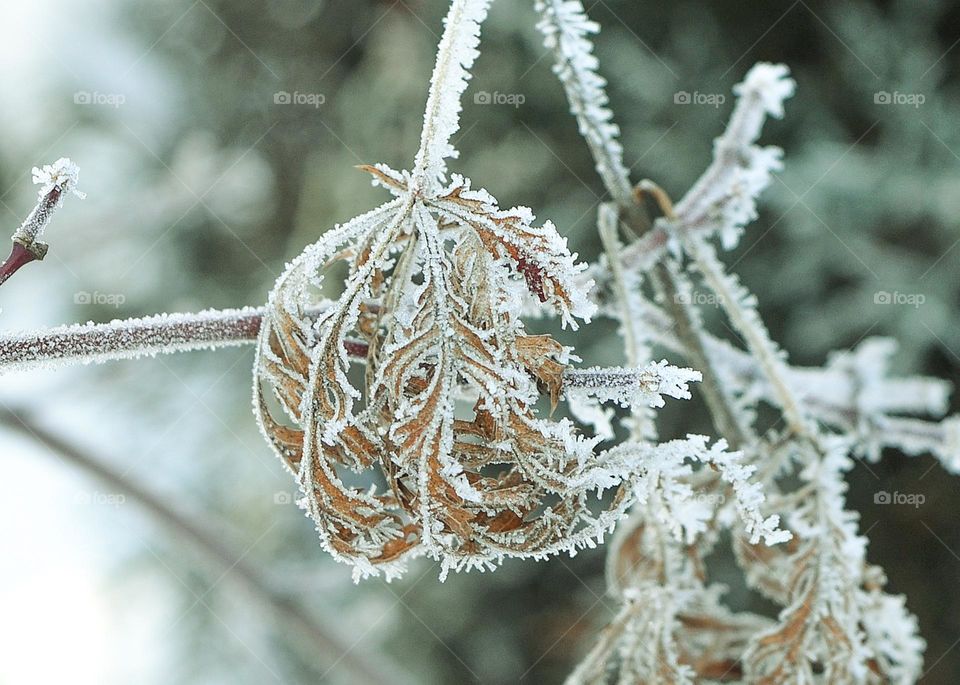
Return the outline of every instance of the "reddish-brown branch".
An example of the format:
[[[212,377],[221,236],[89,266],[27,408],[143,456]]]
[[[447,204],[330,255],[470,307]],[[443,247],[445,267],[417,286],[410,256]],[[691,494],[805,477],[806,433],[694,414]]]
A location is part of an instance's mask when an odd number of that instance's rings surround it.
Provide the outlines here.
[[[64,192],[70,188],[75,181],[76,170],[74,166],[70,174],[65,175],[43,195],[27,217],[13,235],[13,246],[10,254],[0,267],[0,286],[22,267],[31,262],[42,260],[49,247],[38,239],[49,223],[53,214],[61,204]],[[54,167],[63,162],[70,164],[68,160],[59,160]],[[38,169],[34,169],[35,181],[37,180]],[[44,169],[53,170],[53,166]]]
[[[22,267],[32,261],[40,259],[34,252],[18,242],[14,242],[10,254],[0,267],[0,286]]]
[[[89,324],[61,327],[43,331],[0,337],[0,369],[25,365],[44,365],[73,361],[81,362],[136,358],[164,353],[216,348],[249,343],[256,339],[265,308],[245,308],[243,309],[212,310],[191,314],[166,314],[101,324]]]

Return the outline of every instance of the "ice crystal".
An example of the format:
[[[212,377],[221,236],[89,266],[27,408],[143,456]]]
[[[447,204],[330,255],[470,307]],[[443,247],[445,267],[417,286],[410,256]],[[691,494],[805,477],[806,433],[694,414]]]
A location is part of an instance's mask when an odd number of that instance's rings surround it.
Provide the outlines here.
[[[56,187],[64,192],[69,192],[82,199],[87,195],[76,188],[79,176],[79,167],[68,158],[60,158],[52,164],[45,165],[41,168],[35,167],[32,170],[33,183],[40,185],[37,193],[41,199]]]

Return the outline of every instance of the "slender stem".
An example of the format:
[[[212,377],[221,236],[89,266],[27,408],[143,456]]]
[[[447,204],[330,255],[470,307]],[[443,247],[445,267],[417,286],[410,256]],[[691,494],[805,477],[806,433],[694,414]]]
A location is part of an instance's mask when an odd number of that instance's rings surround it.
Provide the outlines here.
[[[544,35],[546,46],[553,51],[555,72],[563,86],[571,111],[577,119],[579,131],[589,148],[598,174],[614,203],[621,207],[631,206],[632,185],[623,158],[623,150],[605,89],[606,82],[597,72],[598,62],[593,53],[593,46],[589,36],[599,31],[599,26],[587,18],[583,3],[578,0],[538,0],[535,6],[541,17],[538,27]],[[643,208],[637,208],[635,222],[646,230],[650,225],[649,218]]]
[[[650,359],[651,351],[648,345],[640,342],[630,309],[629,289],[620,257],[622,246],[618,238],[619,211],[616,203],[604,203],[600,208],[598,214],[598,230],[611,273],[611,281],[618,305],[621,321],[621,329],[624,340],[625,355],[628,366],[636,368]],[[642,406],[633,406],[631,414],[631,440],[655,439],[657,434],[655,415],[650,407]]]
[[[807,414],[783,373],[785,366],[778,356],[777,350],[758,314],[749,312],[741,305],[742,297],[730,287],[722,267],[710,248],[699,239],[686,240],[686,248],[695,261],[697,267],[710,287],[717,295],[733,326],[746,340],[748,347],[756,357],[773,391],[774,396],[790,429],[798,436],[809,436],[811,431],[807,419]]]
[[[733,449],[739,449],[747,442],[746,430],[732,409],[733,403],[720,380],[718,373],[707,354],[702,333],[694,319],[694,314],[689,310],[693,305],[684,304],[679,296],[677,280],[665,263],[659,262],[654,268],[652,274],[657,287],[663,295],[665,305],[673,320],[678,338],[684,342],[688,358],[693,367],[701,372],[703,379],[699,385],[716,428]]]
[[[720,380],[719,374],[706,351],[704,334],[696,323],[692,309],[695,305],[683,302],[678,296],[679,290],[676,280],[667,265],[661,260],[656,262],[651,274],[655,286],[663,297],[665,307],[673,322],[676,335],[686,351],[688,360],[702,375],[702,380],[698,385],[703,394],[714,425],[732,448],[737,449],[744,445],[747,439],[747,432],[734,412],[733,405]],[[628,210],[625,214],[625,219],[638,234],[642,232],[644,225],[635,223],[634,214]],[[660,199],[665,211],[672,212],[672,208],[663,195]],[[637,193],[633,207],[639,207],[643,196]]]
[[[51,190],[41,197],[37,204],[14,234],[12,238],[13,244],[10,254],[0,267],[0,286],[26,264],[34,261],[43,260],[49,247],[37,239],[48,224],[61,199],[63,190],[58,186],[54,186]]]
[[[192,314],[165,314],[137,319],[131,319],[103,324],[84,324],[10,336],[0,336],[0,374],[7,370],[79,363],[98,363],[197,350],[252,344],[256,342],[266,307],[206,311]],[[562,382],[568,388],[594,388],[598,386],[598,378],[607,380],[629,378],[638,383],[645,375],[642,369],[611,369],[607,376],[592,370],[566,369]],[[359,361],[365,360],[368,352],[367,342],[348,338],[344,344],[349,355]],[[315,317],[327,307],[321,305],[307,313]]]
[[[625,354],[628,365],[635,367],[640,365],[646,359],[641,359],[641,349],[636,330],[631,319],[631,313],[629,305],[628,288],[620,254],[622,247],[617,236],[617,230],[619,219],[617,205],[604,203],[600,208],[598,215],[598,230],[611,273],[611,280],[622,322],[622,332],[624,339]]]
[[[0,335],[0,373],[25,368],[104,362],[204,349],[218,349],[230,346],[253,344],[257,339],[265,307],[205,311],[197,313],[162,315],[102,324],[75,325],[21,334]],[[712,368],[698,385],[708,393],[707,386],[722,386],[711,373],[717,373],[741,387],[748,387],[766,379],[767,375],[755,358],[701,330],[702,345],[689,345],[694,333],[687,329],[682,311],[661,312],[655,309],[643,322],[645,327],[660,330],[674,322],[674,335],[659,335],[656,341],[674,352],[688,358],[702,372],[709,364],[699,364],[698,359],[713,360]],[[786,382],[809,388],[834,388],[829,399],[812,392],[800,393],[799,401],[805,406],[805,411],[831,424],[847,424],[858,411],[857,398],[849,392],[835,391],[850,384],[849,371],[788,367]],[[887,398],[918,396],[917,402],[887,402],[882,405],[885,411],[913,413],[930,411],[918,391],[907,382],[891,380],[876,388],[874,402]],[[366,341],[348,339],[345,343],[349,355],[361,361],[367,357]],[[570,387],[579,387],[588,381],[589,374],[582,370],[568,369],[563,382]],[[307,313],[316,317],[326,308],[323,303]],[[774,399],[773,389],[765,386],[760,389]],[[668,306],[677,299],[666,296]],[[641,366],[630,359],[630,367]]]
[[[178,541],[184,540],[201,553],[210,564],[240,583],[267,608],[296,631],[304,639],[305,655],[309,660],[315,659],[318,651],[326,655],[331,668],[335,665],[350,673],[351,682],[376,684],[397,681],[397,666],[374,663],[359,650],[355,650],[311,616],[301,604],[276,590],[264,572],[247,560],[242,552],[235,549],[219,535],[191,520],[171,507],[161,496],[116,470],[103,460],[95,457],[35,422],[23,413],[0,409],[0,425],[39,443],[91,476],[135,501],[172,532]]]
[[[28,263],[40,259],[35,252],[18,242],[14,242],[8,257],[0,266],[0,286],[20,269]]]
[[[454,153],[449,141],[459,128],[460,98],[466,86],[470,68],[478,54],[475,49],[479,35],[479,23],[484,20],[490,0],[453,0],[445,19],[445,27],[439,45],[424,115],[424,123],[419,147],[414,164],[411,188],[417,193],[423,191],[425,185],[435,179],[429,177],[443,173],[445,163],[444,158]]]
[[[699,313],[693,304],[685,302],[680,296],[680,287],[684,277],[661,259],[653,268],[653,279],[659,291],[664,297],[665,305],[672,316],[678,336],[686,343],[688,357],[703,376],[702,389],[707,406],[716,427],[732,448],[738,449],[746,443],[750,432],[734,411],[732,398],[722,382],[714,365],[707,354],[703,329],[700,325]],[[675,220],[674,206],[668,194],[658,185],[646,179],[636,186],[634,197],[637,204],[641,204],[647,194],[651,195],[669,220]]]
[[[211,349],[251,343],[256,339],[265,309],[261,308],[209,310],[194,314],[167,314],[108,323],[66,326],[48,330],[0,337],[0,374],[6,369],[27,366],[45,366],[57,364],[99,362],[202,349]]]

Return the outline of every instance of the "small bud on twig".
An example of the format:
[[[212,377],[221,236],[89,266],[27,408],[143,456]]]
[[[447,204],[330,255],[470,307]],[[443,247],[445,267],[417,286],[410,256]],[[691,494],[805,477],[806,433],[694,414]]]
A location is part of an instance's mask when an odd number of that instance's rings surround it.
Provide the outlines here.
[[[65,193],[71,192],[82,199],[86,195],[75,188],[78,180],[79,168],[69,158],[60,158],[51,165],[46,165],[42,168],[33,167],[33,181],[41,186],[38,192],[39,198],[37,204],[12,237],[14,245],[8,258],[0,267],[0,284],[2,284],[24,265],[32,261],[44,259],[49,246],[39,240],[56,209],[60,207]]]

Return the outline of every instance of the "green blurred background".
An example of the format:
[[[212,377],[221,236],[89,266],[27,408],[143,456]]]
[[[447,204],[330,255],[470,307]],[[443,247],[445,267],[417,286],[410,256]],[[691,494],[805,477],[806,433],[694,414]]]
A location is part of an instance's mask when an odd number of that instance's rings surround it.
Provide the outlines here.
[[[0,325],[5,331],[73,322],[261,303],[284,264],[329,227],[373,206],[385,197],[354,165],[379,161],[408,167],[415,149],[444,2],[427,0],[329,2],[321,0],[85,0],[68,4],[46,0],[4,6],[0,26],[0,200],[10,233],[33,203],[28,169],[66,155],[79,163],[86,202],[70,200],[52,225],[48,261],[27,268],[0,291]],[[787,62],[799,84],[784,121],[768,124],[763,141],[785,148],[786,168],[764,198],[761,216],[728,260],[761,299],[761,312],[796,364],[822,364],[830,350],[849,348],[869,334],[898,338],[897,368],[958,380],[958,264],[960,257],[960,3],[933,0],[857,2],[586,2],[590,15],[605,27],[597,48],[635,181],[648,176],[679,197],[705,166],[732,105],[731,88],[756,60]],[[252,350],[242,349],[2,377],[0,402],[33,411],[40,421],[162,494],[165,501],[225,538],[354,649],[401,662],[418,682],[549,683],[561,681],[616,607],[603,593],[603,549],[545,563],[510,562],[494,574],[455,575],[441,585],[430,562],[418,562],[401,582],[351,584],[349,571],[321,552],[309,521],[288,500],[293,484],[256,432],[248,401]],[[233,582],[140,511],[28,441],[0,433],[4,472],[0,489],[0,683],[122,683],[263,683],[350,682],[335,655],[294,649],[292,636]],[[508,205],[525,204],[556,223],[583,257],[596,257],[595,210],[603,194],[534,25],[532,3],[500,0],[484,29],[484,46],[464,108],[460,160],[453,165]],[[928,643],[926,684],[960,681],[960,533],[956,523],[960,485],[931,460],[888,454],[881,464],[859,465],[851,475],[850,499],[871,539],[869,559],[886,567],[892,592],[906,593]],[[598,321],[577,347],[592,364],[622,362],[612,324]],[[711,431],[699,402],[668,410],[664,435]],[[720,553],[712,563],[738,606],[764,607],[743,589],[729,558]],[[877,491],[924,494],[921,507],[876,505]],[[880,291],[924,295],[921,306],[874,303]],[[679,104],[681,91],[703,104]]]

